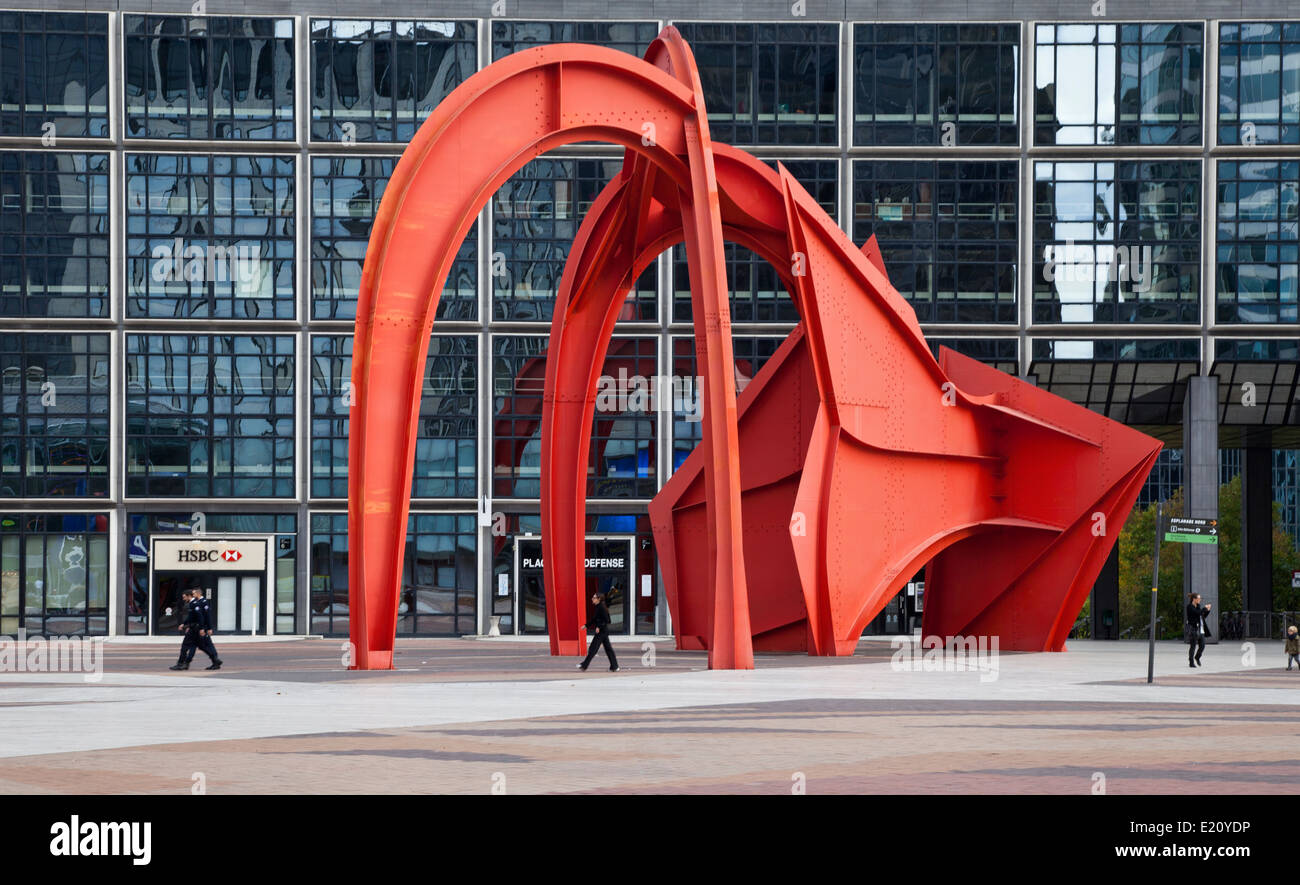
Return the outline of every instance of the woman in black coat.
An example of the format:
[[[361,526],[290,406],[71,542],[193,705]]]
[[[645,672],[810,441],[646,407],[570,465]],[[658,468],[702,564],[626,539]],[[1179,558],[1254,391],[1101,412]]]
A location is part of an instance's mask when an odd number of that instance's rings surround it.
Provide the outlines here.
[[[1200,665],[1200,659],[1205,646],[1205,638],[1208,633],[1208,627],[1205,623],[1209,616],[1211,606],[1200,604],[1200,594],[1189,594],[1189,601],[1186,607],[1185,639],[1189,644],[1189,667],[1196,667]]]
[[[594,612],[590,626],[596,628],[590,643],[588,654],[582,663],[578,664],[578,668],[585,671],[599,647],[603,646],[610,663],[610,671],[615,671],[619,669],[614,651],[609,639],[609,628],[611,619],[602,595],[598,593],[593,593],[591,599],[594,606]]]

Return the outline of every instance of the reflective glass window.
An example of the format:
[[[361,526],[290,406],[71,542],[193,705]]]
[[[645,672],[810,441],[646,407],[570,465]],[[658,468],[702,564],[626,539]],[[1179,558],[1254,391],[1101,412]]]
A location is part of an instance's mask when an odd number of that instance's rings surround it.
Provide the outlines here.
[[[414,498],[459,497],[473,498],[476,494],[477,440],[477,339],[471,336],[433,335],[424,371],[412,491]],[[349,414],[352,399],[351,336],[320,335],[312,337],[312,497],[347,497]]]
[[[0,486],[0,496],[13,498],[72,497],[106,497],[109,493],[110,422],[109,395],[110,360],[108,335],[15,333],[0,334]]]
[[[108,15],[79,12],[0,11],[0,136],[107,138],[109,134],[108,115]]]
[[[605,46],[642,57],[658,33],[658,25],[654,22],[619,21],[599,22],[499,21],[494,19],[491,26],[493,62],[520,50],[553,43],[579,43]]]
[[[294,252],[296,231],[294,157],[208,155],[130,154],[126,155],[126,312],[128,317],[170,318],[293,319],[295,304]]]
[[[837,119],[839,28],[837,24],[797,23],[724,23],[674,22],[694,52],[706,101],[711,137],[716,141],[736,145],[833,145],[838,142]]]
[[[277,141],[294,139],[294,19],[288,18],[129,15],[123,15],[126,136],[132,138],[227,139]]]
[[[703,439],[703,417],[702,380],[696,358],[694,337],[690,336],[672,336],[672,355],[673,363],[671,408],[673,413],[672,468],[674,473]],[[737,396],[743,391],[782,344],[787,335],[732,335]]]
[[[0,635],[17,636],[20,629],[28,636],[63,637],[107,634],[109,584],[108,513],[28,513],[0,512]]]
[[[492,498],[516,497],[540,498],[540,427],[546,368],[547,336],[502,335],[494,337],[492,345],[493,431]]]
[[[1016,322],[1016,305],[1018,165],[1015,161],[859,161],[854,163],[854,241],[860,243],[876,235],[888,275],[898,292],[910,302],[920,322]]]
[[[317,319],[355,320],[361,275],[372,225],[386,186],[397,163],[397,157],[356,156],[352,157],[315,157],[311,159],[312,183],[312,318]],[[475,223],[463,241],[440,297],[437,315],[438,320],[473,320],[477,318],[477,227]]]
[[[471,513],[414,513],[409,514],[398,614],[397,635],[460,635],[477,633],[477,541],[476,516]],[[311,551],[310,632],[325,635],[346,635],[349,631],[347,514],[338,513],[313,513],[311,517]]]
[[[854,25],[854,144],[861,146],[917,145],[1013,145],[1018,143],[1017,117],[1020,26],[1016,24],[881,24]]]
[[[771,264],[740,244],[727,242],[724,247],[732,322],[749,322],[796,323],[799,319],[797,309],[784,284]],[[834,221],[838,219],[839,163],[833,160],[787,160],[780,161]],[[691,322],[693,315],[688,264],[684,245],[679,244],[673,247],[673,317],[676,322]],[[768,164],[775,168],[777,161],[769,159]]]
[[[41,318],[108,317],[110,220],[109,215],[109,159],[108,155],[31,151],[27,152],[0,152],[0,316]]]
[[[290,497],[294,496],[294,337],[288,336],[130,335],[126,335],[126,494],[133,497]]]
[[[587,496],[595,498],[652,497],[657,489],[656,456],[658,386],[656,342],[653,338],[616,336],[612,338],[598,382],[587,472]],[[499,336],[493,339],[493,497],[540,498],[540,434],[548,339],[541,336]]]
[[[407,142],[426,117],[454,88],[475,72],[477,63],[477,28],[473,22],[312,18],[311,22],[312,140],[351,142]]]
[[[1225,145],[1280,144],[1300,144],[1300,22],[1221,23],[1219,46],[1219,77],[1218,142]]]
[[[933,354],[938,358],[941,347],[945,347],[957,353],[987,364],[1005,373],[1015,376],[1019,375],[1018,352],[1018,340],[1014,338],[944,338],[927,336],[927,341]]]
[[[1072,323],[1112,322],[1200,322],[1201,182],[1199,161],[1148,160],[1110,162],[1038,162],[1034,164],[1034,321]]]
[[[1245,322],[1300,323],[1297,307],[1298,275],[1300,271],[1300,160],[1234,161],[1218,161],[1217,192],[1216,321],[1227,323]]]
[[[528,163],[506,182],[493,197],[494,254],[490,256],[494,320],[552,320],[555,299],[572,242],[593,201],[609,181],[622,169],[622,159],[553,159],[545,156]],[[642,274],[624,304],[619,320],[641,321],[654,320],[657,315],[656,265],[652,263]]]
[[[1201,110],[1204,26],[1200,23],[1134,24],[1045,24],[1036,26],[1035,101],[1035,140],[1036,144],[1083,145],[1199,144],[1201,140]]]
[[[1063,397],[1118,422],[1139,427],[1167,427],[1181,424],[1187,378],[1199,373],[1200,340],[1195,338],[1165,339],[1053,339],[1037,338],[1032,341],[1032,358],[1028,374],[1035,377],[1039,388]]]
[[[661,379],[657,372],[657,339],[645,337],[616,337],[611,340],[597,385],[594,419],[590,441],[587,494],[588,498],[650,498],[657,492],[657,408],[671,386],[671,379]]]

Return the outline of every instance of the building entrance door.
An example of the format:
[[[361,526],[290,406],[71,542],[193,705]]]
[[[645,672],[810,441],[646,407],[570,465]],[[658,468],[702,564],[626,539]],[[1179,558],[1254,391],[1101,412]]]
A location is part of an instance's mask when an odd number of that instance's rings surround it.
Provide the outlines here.
[[[632,557],[632,536],[587,536],[586,541],[586,615],[590,615],[590,597],[593,592],[604,594],[611,619],[610,632],[614,635],[628,635],[635,630],[634,619],[629,617],[629,596],[634,586],[634,561]],[[515,545],[516,632],[520,634],[546,634],[547,627],[541,539],[533,537],[517,537]]]
[[[214,633],[266,633],[268,538],[217,538],[159,535],[150,538],[151,633],[155,635],[175,635],[184,615],[183,593],[193,589],[199,589],[209,600]]]
[[[211,611],[215,630],[222,633],[265,633],[265,607],[263,603],[262,576],[255,575],[220,575],[215,578],[215,594],[210,593]]]

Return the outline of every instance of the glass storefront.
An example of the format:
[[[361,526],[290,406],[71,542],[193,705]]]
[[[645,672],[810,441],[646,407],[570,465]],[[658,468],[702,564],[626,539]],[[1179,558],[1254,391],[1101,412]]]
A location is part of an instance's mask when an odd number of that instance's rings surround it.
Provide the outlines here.
[[[108,514],[99,513],[61,513],[31,514],[0,512],[0,635],[16,635],[20,629],[30,636],[108,635],[109,564],[108,559]]]

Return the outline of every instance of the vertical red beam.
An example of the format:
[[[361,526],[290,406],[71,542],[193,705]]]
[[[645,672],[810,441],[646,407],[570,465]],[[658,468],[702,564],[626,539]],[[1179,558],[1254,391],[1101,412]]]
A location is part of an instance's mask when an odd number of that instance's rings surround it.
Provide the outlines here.
[[[682,216],[692,292],[697,366],[703,366],[703,440],[707,494],[710,558],[713,564],[711,644],[709,650],[709,669],[753,669],[754,663],[743,547],[738,423],[732,342],[718,191],[701,85],[692,59],[688,69],[696,101],[696,119],[686,119],[686,139],[692,186],[688,199],[684,199]]]

